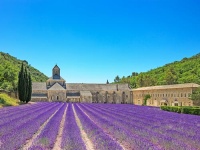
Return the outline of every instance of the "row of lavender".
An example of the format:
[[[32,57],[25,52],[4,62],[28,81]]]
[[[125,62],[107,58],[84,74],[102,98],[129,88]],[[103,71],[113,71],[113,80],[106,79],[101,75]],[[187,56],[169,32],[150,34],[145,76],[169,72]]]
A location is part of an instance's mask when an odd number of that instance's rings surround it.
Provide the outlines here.
[[[73,150],[75,149],[80,150],[85,150],[86,148],[85,143],[84,143],[80,133],[80,130],[76,122],[74,113],[72,109],[72,104],[67,104],[65,103],[52,118],[46,125],[44,129],[42,131],[33,142],[32,146],[28,149],[30,150],[34,150],[37,149],[37,150],[56,149],[60,148],[58,149]],[[65,120],[63,129],[61,141],[56,141],[56,139],[58,135],[59,129],[62,119],[64,119]],[[58,142],[60,143],[59,147],[54,147],[56,142]],[[65,114],[64,112],[66,111],[66,116],[63,115]]]
[[[12,107],[9,109],[5,111],[0,110],[2,111],[2,113],[0,119],[0,149],[3,150],[11,150],[18,149],[22,148],[26,141],[32,138],[34,134],[38,131],[42,124],[62,106],[64,104],[58,103],[37,103],[39,104],[31,105],[27,105],[16,107]]]
[[[12,107],[0,110],[1,114],[0,119],[0,149],[3,150],[27,149],[32,150],[43,150],[56,148],[54,147],[57,139],[60,128],[61,120],[65,118],[64,126],[61,141],[60,143],[61,149],[66,149],[70,150],[79,149],[85,150],[86,148],[85,143],[84,143],[80,133],[80,130],[76,122],[74,113],[72,109],[72,104],[62,103],[38,103],[34,105],[27,105],[16,107]],[[31,144],[26,144],[31,140]],[[37,137],[33,138],[35,133]],[[66,116],[63,115],[66,111]],[[40,130],[41,127],[41,132]]]
[[[0,118],[0,149],[4,150],[23,149],[28,140],[32,139],[34,134],[36,134],[41,127],[46,122],[40,133],[32,140],[32,144],[25,148],[30,150],[39,149],[37,150],[51,149],[55,148],[56,139],[58,136],[59,129],[62,119],[65,118],[63,131],[60,143],[61,149],[73,150],[74,149],[85,150],[86,146],[81,135],[80,128],[77,124],[75,114],[78,117],[82,125],[81,128],[87,135],[90,141],[92,142],[94,149],[100,150],[117,149],[115,150],[128,149],[174,149],[198,149],[200,146],[200,129],[200,120],[199,116],[186,115],[167,112],[162,111],[156,108],[129,105],[95,104],[78,104],[56,103],[38,103],[34,105],[27,105],[16,107],[12,107],[0,110],[1,115]]]
[[[91,139],[95,145],[95,149],[103,149],[101,148],[109,149],[110,146],[114,149],[118,149],[122,148],[129,149],[178,149],[193,150],[199,149],[200,145],[200,117],[198,116],[187,115],[165,112],[156,108],[136,106],[130,105],[115,105],[107,104],[109,105],[99,104],[75,104],[75,110],[77,111],[78,115],[86,130],[87,134],[91,135]]]

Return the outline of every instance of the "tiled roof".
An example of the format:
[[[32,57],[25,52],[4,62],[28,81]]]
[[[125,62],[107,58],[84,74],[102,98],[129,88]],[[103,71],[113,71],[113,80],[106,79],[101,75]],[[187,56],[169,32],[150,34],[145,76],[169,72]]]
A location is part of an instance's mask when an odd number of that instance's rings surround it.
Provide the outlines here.
[[[90,91],[80,91],[80,95],[83,96],[88,96],[92,97],[92,95]]]
[[[167,85],[156,86],[144,87],[139,88],[135,89],[132,90],[134,91],[151,90],[164,89],[183,88],[200,87],[200,85],[193,83],[184,83],[186,84],[181,84]]]
[[[67,90],[63,88],[59,83],[55,83],[52,87],[47,90]]]
[[[32,90],[47,90],[46,86],[46,82],[33,82],[32,85]]]
[[[118,90],[130,90],[130,87],[129,89],[128,84],[93,84],[77,83],[68,83],[66,84],[67,90],[72,90],[87,91],[107,91],[111,90],[116,91],[118,87]]]
[[[129,86],[127,85],[129,84],[93,84],[77,83],[67,83],[66,86],[67,90],[84,91],[117,91],[117,87],[118,89],[119,90],[130,90]],[[44,82],[33,82],[33,86],[32,89],[35,90],[46,90],[48,89],[46,87],[46,83]],[[47,90],[49,90],[65,90],[60,84],[56,83],[52,86],[52,87]]]

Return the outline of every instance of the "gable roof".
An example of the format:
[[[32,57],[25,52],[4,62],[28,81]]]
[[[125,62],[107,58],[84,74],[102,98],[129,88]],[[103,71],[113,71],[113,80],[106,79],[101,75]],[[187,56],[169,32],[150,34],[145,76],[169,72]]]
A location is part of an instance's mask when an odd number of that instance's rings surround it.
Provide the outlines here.
[[[60,69],[57,64],[56,64],[53,69],[57,68]]]
[[[47,90],[65,90],[59,83],[55,83],[52,87]]]
[[[92,95],[90,91],[80,91],[80,95],[83,96],[88,96],[92,97]]]
[[[129,84],[93,84],[77,83],[66,83],[66,86],[68,90],[72,90],[87,91],[112,91],[110,90],[116,91],[118,87],[118,90],[130,90],[129,86],[127,85]]]
[[[46,82],[33,82],[32,85],[32,90],[47,90],[46,86]]]

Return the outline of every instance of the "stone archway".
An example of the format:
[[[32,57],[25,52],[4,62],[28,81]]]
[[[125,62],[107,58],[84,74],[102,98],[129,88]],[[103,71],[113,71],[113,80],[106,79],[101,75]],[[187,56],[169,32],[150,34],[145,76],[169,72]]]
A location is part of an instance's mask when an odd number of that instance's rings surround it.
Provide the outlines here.
[[[108,103],[108,91],[106,91],[105,95],[105,99],[104,103]]]
[[[99,92],[96,92],[96,103],[99,103]]]
[[[113,102],[111,103],[116,104],[116,92],[113,92]]]
[[[160,105],[163,106],[168,106],[168,102],[167,99],[163,99],[160,101]]]
[[[125,104],[125,102],[126,96],[124,91],[122,94],[122,99],[121,104]]]

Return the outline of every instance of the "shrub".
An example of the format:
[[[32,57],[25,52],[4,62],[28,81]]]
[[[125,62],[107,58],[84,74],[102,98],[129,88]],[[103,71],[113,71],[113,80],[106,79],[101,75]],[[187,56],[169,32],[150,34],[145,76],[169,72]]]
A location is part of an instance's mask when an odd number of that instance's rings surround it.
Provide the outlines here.
[[[184,107],[176,106],[161,106],[161,109],[165,111],[175,112],[180,113],[187,114],[200,115],[200,107],[196,106],[195,107],[189,106],[182,106]]]
[[[19,105],[19,101],[16,99],[10,97],[6,94],[0,94],[0,107],[9,106],[15,106]]]

